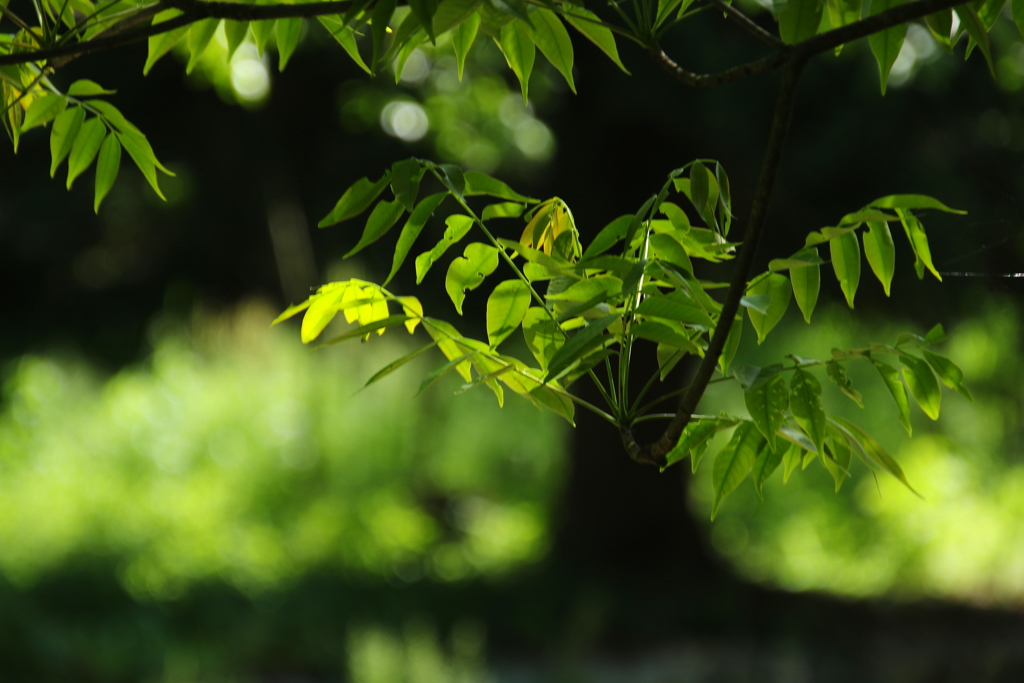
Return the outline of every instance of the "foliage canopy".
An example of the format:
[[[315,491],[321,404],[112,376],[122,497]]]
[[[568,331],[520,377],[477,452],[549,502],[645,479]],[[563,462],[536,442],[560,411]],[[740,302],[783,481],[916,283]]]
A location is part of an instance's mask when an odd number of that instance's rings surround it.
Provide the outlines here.
[[[494,42],[518,80],[526,103],[538,49],[575,92],[572,32],[592,42],[624,72],[617,45],[623,38],[641,47],[671,78],[686,87],[713,87],[781,68],[783,74],[763,164],[744,234],[733,231],[733,196],[727,170],[715,159],[697,159],[676,168],[636,212],[614,218],[585,244],[563,199],[526,197],[486,173],[415,158],[396,162],[378,179],[362,178],[346,190],[319,226],[335,225],[369,211],[359,241],[346,256],[356,255],[403,221],[389,276],[382,285],[356,278],[327,284],[277,318],[278,322],[302,312],[301,338],[312,343],[339,313],[357,326],[324,343],[369,338],[392,327],[424,330],[431,341],[371,376],[370,385],[436,346],[448,361],[424,378],[421,391],[452,371],[464,378],[464,390],[486,385],[503,404],[505,388],[573,423],[577,405],[593,412],[616,427],[632,459],[664,468],[688,457],[695,471],[713,435],[732,428],[734,432],[713,463],[714,513],[723,499],[750,475],[757,492],[780,465],[785,479],[800,465],[818,460],[841,486],[855,457],[911,486],[897,462],[863,428],[823,409],[817,367],[854,402],[862,401],[845,368],[851,362],[873,365],[896,404],[898,420],[910,433],[910,396],[932,420],[940,415],[941,383],[970,399],[961,369],[933,349],[946,336],[938,324],[927,335],[901,334],[894,342],[832,352],[825,360],[790,355],[767,367],[733,366],[744,310],[761,343],[794,301],[809,323],[818,298],[822,266],[830,265],[851,309],[860,283],[863,257],[888,296],[896,264],[892,226],[903,229],[918,277],[938,277],[921,217],[929,210],[962,213],[925,194],[884,196],[807,235],[799,252],[777,256],[763,274],[752,273],[803,65],[810,59],[865,37],[877,62],[882,93],[911,21],[920,21],[948,53],[966,35],[968,57],[977,48],[992,69],[988,32],[1003,13],[1006,0],[915,0],[787,0],[772,5],[778,35],[726,0],[636,0],[584,8],[582,1],[532,0],[355,0],[300,3],[205,2],[198,0],[34,0],[30,9],[1,0],[0,13],[11,32],[0,37],[3,121],[16,151],[23,132],[50,125],[51,176],[67,161],[67,186],[96,162],[94,206],[97,210],[116,178],[124,151],[159,195],[159,173],[167,173],[143,133],[105,99],[114,93],[91,80],[78,80],[61,91],[51,78],[60,67],[84,53],[147,39],[149,50],[143,73],[179,43],[188,47],[190,71],[218,35],[227,59],[247,39],[262,51],[274,43],[283,70],[298,44],[304,18],[314,18],[369,75],[392,65],[397,78],[418,45],[450,43],[461,77],[470,48],[485,37]],[[704,10],[720,12],[767,48],[767,56],[714,74],[691,73],[667,56],[658,43],[667,32]],[[412,266],[419,284],[453,246],[462,253],[448,260],[444,286],[460,316],[465,298],[500,269],[504,274],[486,299],[486,341],[466,337],[447,321],[426,315],[419,299],[385,289],[397,272]],[[695,414],[709,383],[734,380],[743,392],[748,416]],[[675,366],[689,355],[700,361],[689,386],[656,392]],[[659,370],[637,389],[630,368],[633,349],[656,354]],[[437,241],[406,264],[418,239],[434,215],[444,215],[445,229]],[[662,437],[652,444],[637,444],[632,427],[648,419],[668,422]],[[568,390],[584,376],[594,383],[606,406],[593,405]],[[733,262],[731,282],[706,280],[703,263]],[[520,359],[499,349],[520,328],[531,357]],[[1024,23],[1024,0],[1011,0],[1012,20]],[[677,397],[681,402],[675,412],[658,412]]]

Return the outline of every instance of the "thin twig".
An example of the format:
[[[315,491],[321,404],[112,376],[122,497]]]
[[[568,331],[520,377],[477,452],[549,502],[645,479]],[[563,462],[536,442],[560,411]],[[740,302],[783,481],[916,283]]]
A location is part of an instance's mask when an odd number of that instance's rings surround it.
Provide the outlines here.
[[[766,30],[756,23],[749,17],[737,8],[723,0],[709,0],[715,5],[724,12],[727,16],[735,21],[743,28],[770,47],[777,50],[783,50],[790,47],[780,39]]]

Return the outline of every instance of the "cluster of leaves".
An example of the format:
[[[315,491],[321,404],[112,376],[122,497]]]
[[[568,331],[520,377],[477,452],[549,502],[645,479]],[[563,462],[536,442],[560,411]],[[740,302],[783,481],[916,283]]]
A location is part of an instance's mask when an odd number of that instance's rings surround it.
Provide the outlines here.
[[[329,284],[279,316],[277,323],[305,310],[301,331],[303,342],[314,341],[339,312],[357,326],[325,343],[361,338],[404,324],[411,334],[420,323],[433,341],[386,366],[366,383],[372,384],[436,346],[448,360],[422,380],[421,391],[454,370],[463,377],[462,391],[486,384],[502,403],[504,387],[573,422],[575,403],[620,426],[672,416],[652,411],[681,392],[669,391],[645,403],[646,396],[685,356],[703,357],[723,306],[710,294],[724,285],[699,279],[692,261],[716,262],[731,258],[735,245],[727,240],[732,218],[730,183],[724,168],[714,160],[698,160],[672,171],[658,194],[650,197],[636,214],[621,215],[602,229],[584,250],[570,209],[559,197],[542,201],[522,195],[486,174],[411,158],[397,163],[377,181],[362,178],[349,188],[319,225],[328,226],[354,217],[372,207],[352,256],[382,237],[408,213],[397,241],[389,281],[401,268],[431,216],[448,200],[452,200],[441,239],[414,259],[418,285],[441,257],[475,230],[484,241],[471,242],[449,263],[444,284],[459,316],[467,296],[503,265],[513,276],[496,284],[486,302],[487,341],[468,338],[447,322],[425,316],[418,299],[394,295],[382,286],[356,279]],[[736,427],[732,439],[715,460],[716,505],[752,471],[757,491],[781,462],[788,477],[798,462],[806,466],[818,456],[839,485],[848,474],[853,454],[907,482],[898,465],[873,438],[856,425],[823,411],[820,384],[807,368],[820,365],[845,394],[860,403],[843,364],[858,358],[874,364],[898,405],[900,422],[910,431],[908,390],[929,417],[937,418],[941,396],[936,377],[969,398],[959,367],[926,348],[945,337],[939,325],[925,337],[902,335],[894,345],[873,344],[868,348],[834,352],[828,362],[794,357],[792,366],[730,368],[743,325],[733,324],[716,381],[735,380],[743,389],[749,416],[700,417],[689,424],[665,466],[690,456],[695,470],[711,437],[721,430]],[[859,279],[860,251],[857,230],[868,225],[863,237],[869,264],[888,292],[895,260],[889,221],[904,224],[921,275],[932,268],[925,230],[912,211],[924,209],[955,211],[928,196],[893,194],[808,235],[805,248],[789,258],[771,261],[769,271],[752,279],[742,302],[761,341],[773,329],[794,296],[808,322],[817,299],[822,261],[816,247],[828,242],[836,275],[851,305]],[[640,343],[653,344],[660,368],[635,396],[629,389],[631,348]],[[608,405],[600,409],[565,390],[583,376],[589,376]],[[519,328],[532,359],[525,361],[498,349]],[[518,241],[499,237],[494,222],[524,221]],[[434,181],[442,190],[419,199],[422,180]],[[878,358],[893,354],[903,367],[903,380],[896,368]],[[490,197],[478,214],[470,204]],[[594,369],[603,364],[607,379],[599,379]],[[788,388],[782,372],[794,372]],[[393,200],[379,198],[390,186]],[[668,199],[679,197],[687,209]],[[923,357],[909,352],[919,346]]]

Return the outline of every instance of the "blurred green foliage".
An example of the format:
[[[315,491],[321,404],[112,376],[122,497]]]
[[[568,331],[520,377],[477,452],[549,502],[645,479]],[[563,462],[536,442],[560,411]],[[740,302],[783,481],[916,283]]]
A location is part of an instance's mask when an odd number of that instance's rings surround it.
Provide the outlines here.
[[[982,604],[1018,603],[1024,593],[1024,530],[1018,522],[1024,513],[1024,434],[1019,423],[1024,407],[1018,384],[1024,368],[1020,352],[1020,320],[1011,303],[992,296],[977,315],[952,328],[944,350],[964,369],[976,400],[971,404],[950,391],[945,392],[942,419],[932,423],[916,406],[913,410],[914,439],[910,439],[891,419],[898,409],[876,373],[867,363],[849,366],[855,387],[865,395],[863,411],[847,400],[843,417],[876,428],[879,439],[900,463],[922,498],[917,498],[891,476],[873,476],[860,465],[838,495],[832,493],[830,476],[816,460],[784,484],[778,474],[765,486],[763,503],[748,483],[739,489],[708,531],[713,544],[747,577],[794,590],[814,589],[855,596],[884,595],[903,598],[937,597]],[[893,337],[906,328],[897,324],[859,321],[847,310],[835,306],[827,312],[828,324],[812,327],[791,321],[776,338],[755,350],[750,343],[737,356],[746,361],[777,357],[783,350],[810,357],[826,357],[832,344],[843,348],[861,345],[868,339]],[[708,468],[703,468],[690,484],[691,501],[699,517],[707,519],[713,499]],[[723,388],[707,395],[702,410],[736,409],[743,399],[735,388]],[[822,378],[827,400],[843,401],[837,389]]]
[[[98,556],[118,560],[124,585],[138,598],[174,598],[195,582],[221,580],[249,593],[276,587],[318,568],[405,582],[427,577],[439,581],[497,575],[542,557],[549,542],[549,509],[563,479],[565,436],[560,426],[521,401],[501,411],[488,401],[452,395],[443,385],[415,401],[401,382],[386,382],[357,394],[366,376],[401,350],[386,339],[357,349],[311,351],[297,346],[288,331],[268,330],[271,313],[264,305],[248,305],[228,317],[199,316],[188,332],[172,325],[154,325],[152,360],[105,379],[81,362],[42,356],[24,356],[7,370],[0,433],[0,572],[23,587],[78,557]]]

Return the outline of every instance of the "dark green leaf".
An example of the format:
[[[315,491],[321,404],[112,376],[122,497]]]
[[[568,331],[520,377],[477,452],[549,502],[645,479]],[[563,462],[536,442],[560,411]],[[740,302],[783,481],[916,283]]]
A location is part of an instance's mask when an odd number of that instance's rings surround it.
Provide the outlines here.
[[[748,300],[755,296],[769,296],[770,298],[764,313],[759,311],[752,307],[747,308],[748,315],[758,336],[758,344],[762,342],[767,335],[781,319],[788,307],[792,292],[790,281],[784,275],[777,273],[772,273],[756,282],[752,287],[748,288]]]
[[[109,133],[105,138],[100,148],[97,162],[95,183],[94,202],[94,210],[97,214],[102,201],[108,193],[114,182],[118,173],[121,154],[121,146],[115,134]]]
[[[441,164],[437,167],[441,172],[443,184],[455,195],[460,197],[463,196],[466,188],[466,181],[464,172],[460,167],[454,164]]]
[[[409,0],[409,5],[413,14],[419,22],[425,29],[430,38],[432,43],[435,41],[435,36],[433,24],[433,18],[438,9],[437,0]]]
[[[277,19],[276,25],[276,40],[279,56],[279,70],[283,71],[297,46],[301,35],[302,27],[302,19],[295,17]]]
[[[376,73],[381,57],[384,52],[385,38],[396,7],[396,0],[378,0],[373,7],[371,14],[371,30],[373,42],[373,49],[371,62],[372,70]]]
[[[78,105],[62,112],[55,118],[50,135],[51,162],[50,175],[54,176],[57,169],[69,153],[77,136],[85,116],[85,110]]]
[[[823,452],[823,447],[826,436],[827,428],[826,416],[820,402],[821,386],[817,379],[809,373],[799,368],[795,370],[790,383],[790,405],[794,418],[808,436],[819,453]]]
[[[464,173],[464,187],[463,194],[466,196],[487,195],[516,202],[525,203],[537,201],[535,199],[519,194],[513,190],[505,183],[479,171],[471,170]]]
[[[664,323],[645,321],[634,325],[630,328],[630,332],[633,336],[655,342],[661,345],[673,347],[692,354],[698,354],[698,348],[689,338]]]
[[[250,25],[252,30],[253,38],[259,55],[263,55],[269,42],[270,37],[273,33],[276,25],[276,20],[262,20],[252,21]]]
[[[761,500],[764,500],[763,491],[763,484],[777,468],[782,461],[783,455],[783,449],[773,450],[770,448],[762,448],[755,461],[752,468],[752,477],[755,490]]]
[[[908,26],[904,23],[870,35],[869,44],[878,64],[880,76],[881,91],[884,96],[890,71],[898,56],[903,44]],[[869,14],[873,15],[903,4],[905,0],[870,0],[870,9]]]
[[[675,237],[667,233],[650,235],[649,243],[651,251],[655,257],[691,274],[693,273],[693,267],[685,248]]]
[[[74,180],[91,165],[97,154],[107,132],[105,125],[99,118],[93,117],[82,124],[78,134],[72,146],[68,162],[68,171],[67,188],[70,189]]]
[[[719,420],[696,420],[686,425],[677,443],[666,456],[665,468],[689,456],[692,450],[701,444],[705,443],[715,435],[719,429]]]
[[[890,288],[895,266],[895,249],[893,240],[887,222],[868,222],[869,230],[863,234],[863,244],[865,255],[872,270],[883,286],[886,296],[890,296]]]
[[[367,220],[362,236],[355,247],[345,254],[343,258],[349,258],[380,238],[397,222],[404,212],[403,204],[397,200],[392,202],[382,201],[376,205]]]
[[[407,354],[387,365],[368,379],[364,386],[364,388],[380,380],[437,345],[437,341],[433,341],[408,354]]]
[[[822,0],[788,0],[783,6],[778,16],[780,35],[785,42],[795,44],[814,36],[817,32],[823,14]]]
[[[943,356],[934,353],[926,349],[922,349],[925,360],[945,386],[955,390],[968,400],[973,402],[973,397],[970,392],[963,383],[964,375],[962,369],[951,360]]]
[[[603,253],[609,249],[622,239],[633,220],[634,216],[629,214],[620,216],[612,221],[602,229],[590,244],[584,251],[582,257],[584,260],[595,257]]]
[[[412,212],[402,229],[395,249],[391,271],[383,284],[386,286],[400,269],[413,244],[428,220],[438,206],[449,193],[441,192],[429,196],[423,199]]]
[[[719,358],[718,366],[723,376],[728,375],[729,368],[737,352],[741,338],[743,326],[743,320],[742,316],[737,316],[730,328],[723,351]]]
[[[837,385],[844,394],[856,403],[859,407],[863,408],[863,402],[861,394],[853,388],[852,383],[845,371],[845,368],[835,360],[831,360],[826,363],[827,377]]]
[[[875,366],[894,399],[899,409],[899,420],[909,435],[913,434],[910,419],[910,413],[909,402],[906,389],[899,377],[899,371],[895,368],[871,357],[871,362]]]
[[[397,200],[411,212],[414,208],[420,183],[424,170],[417,159],[407,159],[393,164],[391,171],[391,188]]]
[[[775,375],[762,382],[755,381],[745,392],[744,396],[745,404],[758,430],[765,436],[772,451],[776,451],[776,433],[783,425],[785,414],[789,404],[789,396],[784,378],[779,375]]]
[[[788,447],[782,457],[782,461],[784,470],[783,475],[783,483],[787,482],[793,472],[801,463],[804,450],[794,443]]]
[[[609,326],[620,318],[621,314],[616,313],[591,322],[572,336],[568,340],[552,357],[548,367],[546,378],[555,379],[589,351],[603,343],[604,333]]]
[[[579,6],[567,5],[561,5],[563,18],[599,48],[625,73],[630,74],[620,60],[613,32],[605,26],[601,25],[599,17],[592,12]]]
[[[750,472],[760,450],[765,445],[765,440],[753,423],[744,421],[737,426],[729,443],[716,457],[712,477],[715,494],[711,514],[712,520],[716,515],[723,498],[737,488]]]
[[[844,293],[847,302],[850,308],[854,308],[854,297],[859,284],[861,261],[860,245],[855,232],[850,232],[830,241],[832,264],[837,278]]]
[[[992,58],[990,42],[986,27],[970,4],[964,4],[954,8],[962,24],[966,29],[971,39],[981,50],[986,61],[991,75],[995,78],[995,73]],[[965,59],[971,53],[968,49]]]
[[[708,314],[696,307],[661,295],[648,295],[635,310],[636,314],[644,316],[671,320],[685,324],[702,326],[711,329],[715,324]]]
[[[532,37],[536,45],[550,62],[564,77],[572,92],[576,92],[572,74],[574,59],[573,47],[567,31],[558,16],[550,10],[541,7],[532,12],[531,19],[533,24]]]
[[[385,173],[383,177],[375,182],[370,181],[364,177],[360,179],[348,188],[336,204],[332,211],[318,223],[318,227],[324,227],[338,223],[353,217],[361,213],[380,195],[390,182],[390,173]]]
[[[527,27],[514,21],[501,28],[500,37],[498,44],[509,66],[519,79],[521,87],[524,104],[528,104],[528,86],[535,59],[535,45]]]

